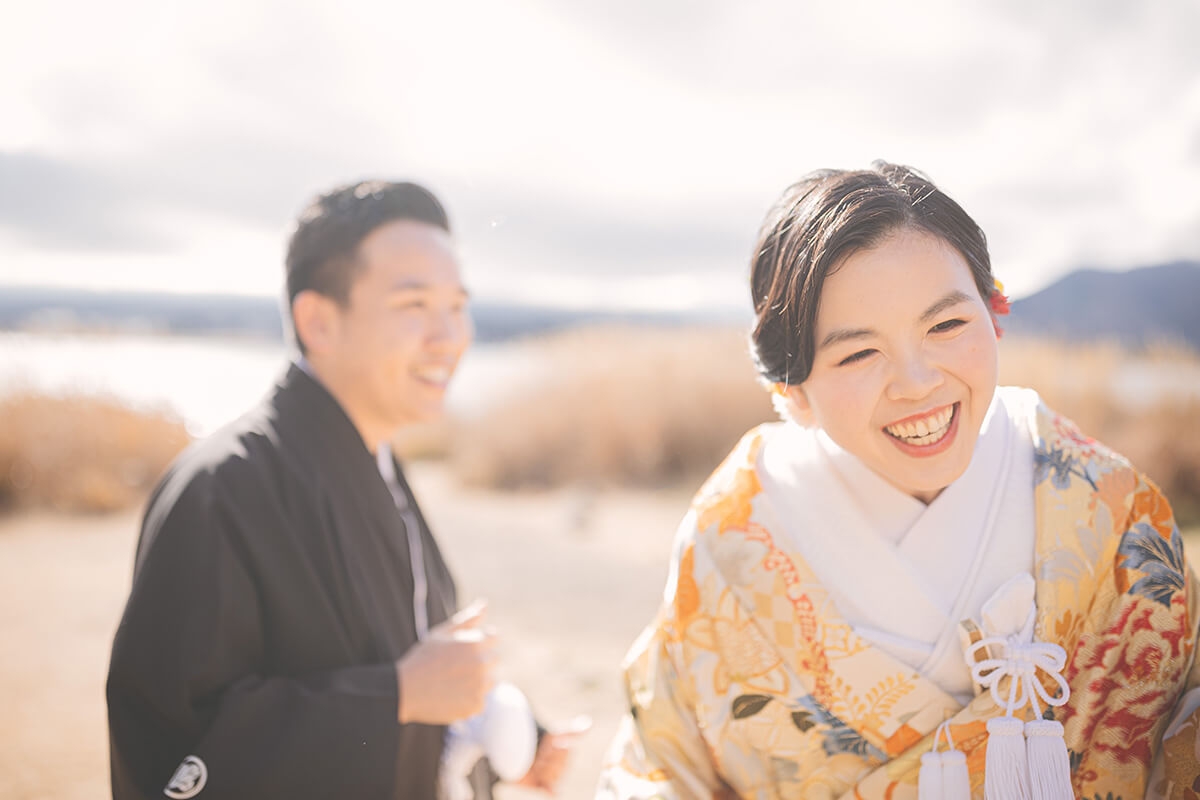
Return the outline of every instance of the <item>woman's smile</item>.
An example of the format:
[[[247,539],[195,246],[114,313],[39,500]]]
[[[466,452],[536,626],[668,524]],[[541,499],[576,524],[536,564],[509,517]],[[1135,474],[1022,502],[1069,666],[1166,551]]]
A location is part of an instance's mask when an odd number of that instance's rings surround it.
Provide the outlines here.
[[[932,413],[922,413],[884,426],[883,431],[903,453],[918,457],[925,457],[935,455],[947,449],[954,441],[958,426],[960,403],[954,403],[934,410]]]

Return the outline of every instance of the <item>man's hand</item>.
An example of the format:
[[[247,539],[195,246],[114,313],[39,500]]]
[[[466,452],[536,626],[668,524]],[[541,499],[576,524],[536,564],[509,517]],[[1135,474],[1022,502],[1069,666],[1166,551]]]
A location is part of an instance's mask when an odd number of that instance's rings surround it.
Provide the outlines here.
[[[492,671],[496,660],[494,635],[482,627],[486,604],[479,600],[429,631],[428,637],[413,646],[396,664],[400,699],[397,719],[402,723],[415,722],[442,725],[470,717],[484,709],[487,694],[494,682]]]
[[[566,730],[558,732],[547,732],[541,738],[532,764],[529,771],[516,785],[527,788],[538,789],[552,795],[556,793],[557,786],[565,769],[569,753],[577,738],[589,729],[591,725],[590,720],[584,717],[572,723]]]

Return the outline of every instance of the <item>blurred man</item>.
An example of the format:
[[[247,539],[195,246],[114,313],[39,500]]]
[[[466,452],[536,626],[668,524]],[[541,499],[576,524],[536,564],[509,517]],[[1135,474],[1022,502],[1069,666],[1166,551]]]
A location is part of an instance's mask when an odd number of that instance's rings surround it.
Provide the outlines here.
[[[453,580],[387,442],[400,427],[432,418],[441,411],[446,387],[471,337],[464,289],[446,215],[434,195],[414,184],[367,182],[329,192],[302,213],[286,254],[287,294],[298,356],[258,408],[181,455],[150,499],[138,546],[132,590],[115,639],[107,685],[113,794],[116,799],[154,797],[435,798],[447,726],[482,711],[492,680],[495,637],[482,626],[484,610],[479,603],[459,612]],[[523,783],[551,790],[564,765],[564,741],[547,734]],[[469,776],[477,797],[491,794],[486,761]]]

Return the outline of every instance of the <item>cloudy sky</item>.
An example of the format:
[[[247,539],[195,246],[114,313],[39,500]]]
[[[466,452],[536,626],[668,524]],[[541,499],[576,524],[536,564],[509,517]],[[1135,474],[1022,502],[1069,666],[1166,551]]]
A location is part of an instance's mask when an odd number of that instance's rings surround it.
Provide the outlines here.
[[[314,191],[368,175],[417,179],[441,194],[452,214],[470,282],[478,297],[564,304],[666,307],[746,304],[747,257],[761,216],[784,186],[815,167],[860,167],[880,157],[921,167],[965,206],[988,232],[997,272],[1014,295],[1030,293],[1080,264],[1116,269],[1200,255],[1200,6],[1191,0],[1006,1],[1002,3],[718,0],[447,0],[358,4],[225,0],[188,4],[112,0],[102,4],[54,1],[7,5],[0,41],[0,283],[274,294],[280,282],[282,246],[290,220]]]

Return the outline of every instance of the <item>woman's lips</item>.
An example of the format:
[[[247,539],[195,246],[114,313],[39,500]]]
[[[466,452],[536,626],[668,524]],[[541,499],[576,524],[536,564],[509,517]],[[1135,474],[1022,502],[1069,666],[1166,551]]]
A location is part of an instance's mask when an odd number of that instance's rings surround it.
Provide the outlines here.
[[[960,403],[956,403],[932,413],[908,418],[886,426],[883,431],[894,444],[903,452],[911,456],[924,457],[935,455],[947,449],[954,441],[958,428],[960,413]],[[944,419],[948,410],[949,418]]]

